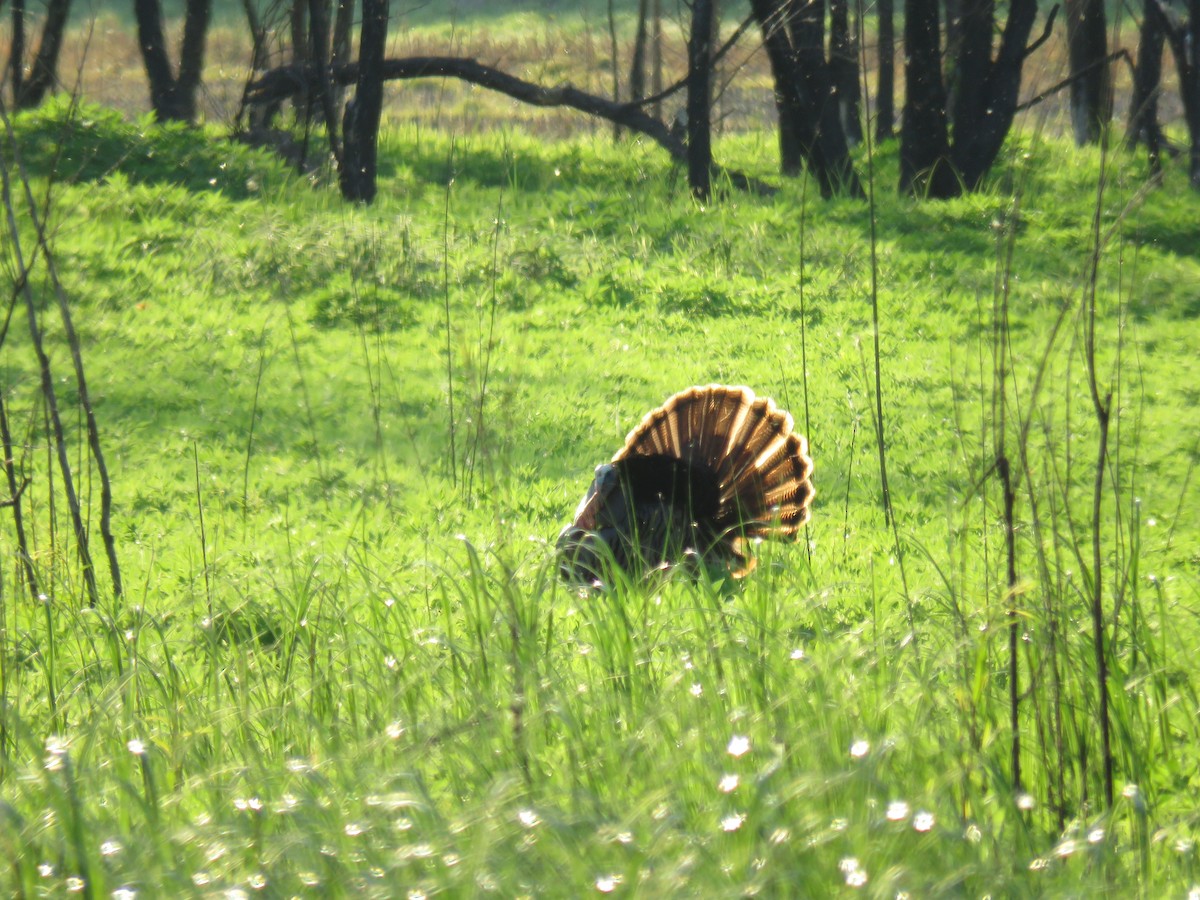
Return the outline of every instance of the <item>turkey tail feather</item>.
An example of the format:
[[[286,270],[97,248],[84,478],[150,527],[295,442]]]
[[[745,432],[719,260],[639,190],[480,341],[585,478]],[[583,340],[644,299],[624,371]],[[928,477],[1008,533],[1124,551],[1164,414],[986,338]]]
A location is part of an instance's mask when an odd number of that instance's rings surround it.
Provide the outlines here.
[[[614,465],[633,457],[666,455],[713,474],[719,487],[719,505],[710,525],[716,532],[729,536],[729,546],[740,556],[733,542],[736,535],[794,540],[808,518],[814,491],[811,481],[812,463],[805,438],[794,431],[793,418],[768,398],[758,398],[750,388],[711,385],[683,390],[652,411],[630,432],[623,447],[613,457]]]
[[[752,541],[761,538],[794,540],[809,517],[814,490],[811,480],[812,464],[806,439],[794,431],[792,417],[768,398],[759,398],[748,387],[713,385],[685,389],[643,417],[608,464],[597,467],[596,476],[575,517],[559,536],[560,569],[568,580],[591,582],[600,578],[604,558],[626,568],[640,562],[645,569],[681,562],[688,556],[716,557],[726,562],[735,578],[753,570]]]

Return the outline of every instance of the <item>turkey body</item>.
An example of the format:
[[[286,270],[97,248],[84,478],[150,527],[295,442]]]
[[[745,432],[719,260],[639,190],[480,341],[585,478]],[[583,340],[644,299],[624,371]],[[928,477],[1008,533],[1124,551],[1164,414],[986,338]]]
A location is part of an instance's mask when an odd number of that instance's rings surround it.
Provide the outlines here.
[[[689,561],[725,565],[734,577],[745,575],[754,567],[746,539],[769,538],[794,539],[807,518],[814,493],[810,479],[812,464],[804,437],[794,432],[791,416],[748,388],[711,385],[682,391],[645,416],[610,462],[600,466],[572,521],[560,533],[557,544],[560,574],[570,583],[601,584],[613,567],[634,575]]]

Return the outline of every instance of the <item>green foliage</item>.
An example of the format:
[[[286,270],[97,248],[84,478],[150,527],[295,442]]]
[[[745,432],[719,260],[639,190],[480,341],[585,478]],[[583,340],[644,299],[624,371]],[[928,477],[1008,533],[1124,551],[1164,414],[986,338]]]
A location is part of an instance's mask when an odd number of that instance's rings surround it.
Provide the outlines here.
[[[769,199],[730,194],[702,209],[652,148],[585,139],[553,144],[516,134],[452,136],[396,127],[384,143],[391,164],[374,207],[349,207],[252,151],[61,104],[17,119],[23,155],[52,208],[53,246],[76,317],[116,493],[114,520],[128,595],[88,610],[48,455],[38,380],[17,316],[0,351],[5,396],[42,600],[22,583],[5,510],[0,739],[0,884],[10,894],[136,891],[148,896],[262,889],[272,894],[573,896],[611,891],[643,895],[928,896],[1183,895],[1197,883],[1198,696],[1194,657],[1200,572],[1194,415],[1200,254],[1186,239],[1197,209],[1179,174],[1143,196],[1143,167],[1121,154],[1102,160],[1046,139],[1017,145],[988,192],[939,205],[896,198],[894,150],[876,159],[884,426],[900,546],[883,520],[873,434],[870,223],[860,202],[821,203],[801,180]],[[819,501],[805,543],[761,548],[757,572],[737,585],[675,577],[581,596],[556,581],[551,545],[592,475],[644,412],[685,385],[745,382],[789,408],[812,442]],[[1095,432],[1081,354],[1089,227],[1103,170],[1105,247],[1098,280],[1098,371],[1115,404],[1101,533],[1120,797],[1110,811],[1100,798],[1095,681],[1087,607]],[[1024,417],[1030,421],[1018,506],[1020,584],[1006,588],[1000,494],[992,466],[1000,437],[1014,456]],[[1024,779],[1010,777],[1008,610],[1018,610]],[[720,157],[766,177],[761,137],[723,140]],[[57,321],[45,314],[62,406],[76,414]],[[80,432],[68,442],[95,532],[98,514]],[[1007,272],[1009,354],[996,354],[999,273]]]
[[[214,191],[238,200],[253,196],[289,180],[283,165],[266,154],[229,140],[198,140],[195,132],[181,123],[154,125],[149,115],[135,122],[126,122],[118,111],[91,104],[78,105],[66,95],[56,95],[36,110],[17,116],[15,132],[23,160],[32,176],[71,183],[115,180],[148,186],[154,190],[129,197],[131,218],[146,217],[145,200],[158,200],[163,186],[178,186],[194,196],[188,199],[203,204],[203,194]],[[182,199],[179,206],[153,209],[154,215],[185,222],[190,211]]]

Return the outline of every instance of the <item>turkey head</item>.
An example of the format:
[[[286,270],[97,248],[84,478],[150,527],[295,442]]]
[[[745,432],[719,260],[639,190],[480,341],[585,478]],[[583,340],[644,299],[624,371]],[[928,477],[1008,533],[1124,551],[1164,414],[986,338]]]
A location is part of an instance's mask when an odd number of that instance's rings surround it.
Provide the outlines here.
[[[804,437],[793,431],[792,417],[767,398],[758,398],[749,388],[711,385],[685,389],[645,416],[610,462],[600,466],[571,523],[562,530],[557,541],[560,574],[571,583],[593,584],[603,581],[605,567],[617,567],[635,575],[680,563],[690,559],[725,565],[736,579],[750,572],[755,564],[747,541],[762,538],[795,539],[807,519],[814,492],[810,479],[812,464]]]

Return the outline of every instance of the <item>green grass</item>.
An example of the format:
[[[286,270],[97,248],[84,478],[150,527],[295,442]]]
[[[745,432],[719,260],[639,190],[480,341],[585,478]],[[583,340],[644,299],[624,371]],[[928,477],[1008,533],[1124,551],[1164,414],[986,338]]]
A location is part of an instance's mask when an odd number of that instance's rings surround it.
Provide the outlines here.
[[[1199,567],[1195,427],[1200,260],[1194,241],[1195,202],[1179,172],[1144,197],[1142,163],[1027,137],[1000,165],[992,190],[940,205],[897,198],[894,148],[877,158],[883,411],[899,549],[883,519],[873,436],[869,224],[863,203],[819,200],[798,181],[768,200],[731,194],[701,209],[656,149],[599,138],[550,143],[503,131],[473,136],[397,126],[386,135],[379,201],[357,209],[263,155],[87,110],[76,121],[59,105],[17,121],[39,196],[53,167],[53,250],[72,302],[115,491],[114,523],[127,596],[87,609],[57,473],[50,471],[35,364],[19,307],[0,352],[0,368],[21,471],[33,479],[22,500],[44,601],[20,582],[10,512],[4,523],[0,883],[7,894],[56,896],[80,887],[99,895],[302,894],[576,896],[607,891],[636,895],[1182,896],[1197,885]],[[748,384],[789,408],[811,440],[818,500],[806,543],[763,547],[757,573],[736,587],[677,579],[579,596],[555,580],[551,545],[592,475],[643,413],[683,386],[714,381]],[[1101,530],[1119,799],[1103,809],[1089,619],[1091,490],[1096,442],[1082,353],[1089,228],[1103,163],[1105,245],[1098,277],[1099,374],[1116,399]],[[1019,793],[1009,770],[1007,611],[999,488],[990,469],[997,434],[992,333],[999,251],[1012,229],[1009,416],[1030,416],[1029,478],[1018,494],[1023,772]],[[98,545],[98,497],[51,295],[36,270],[76,475]],[[720,159],[769,177],[772,139],[752,134],[721,142]],[[1067,310],[1039,393],[1030,395],[1061,309]]]

